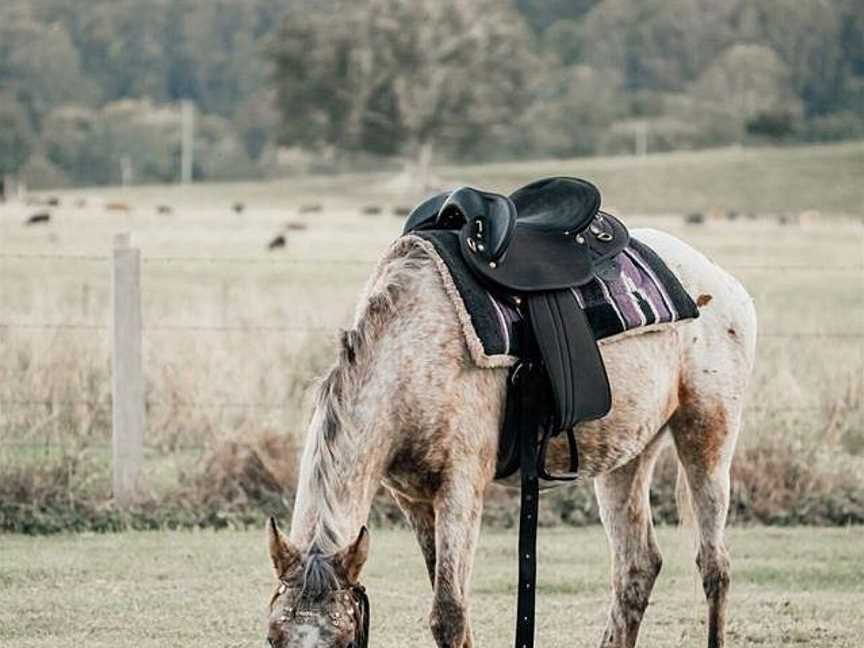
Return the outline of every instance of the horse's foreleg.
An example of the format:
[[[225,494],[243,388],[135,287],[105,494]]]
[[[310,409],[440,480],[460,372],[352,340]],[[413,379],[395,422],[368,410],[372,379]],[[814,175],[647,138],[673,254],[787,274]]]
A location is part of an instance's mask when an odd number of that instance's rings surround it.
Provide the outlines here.
[[[435,528],[436,552],[433,607],[430,617],[430,626],[438,648],[469,648],[473,645],[468,612],[468,593],[475,550],[480,527],[483,501],[483,488],[478,482],[479,472],[453,475],[440,490],[435,503]]]
[[[602,521],[607,534],[611,553],[612,573],[612,601],[606,628],[601,643],[604,648],[631,648],[635,646],[641,622],[657,576],[662,566],[662,557],[656,542],[649,502],[649,488],[654,466],[661,445],[659,436],[640,455],[624,466],[597,478],[595,485]]]
[[[433,504],[430,502],[411,499],[391,489],[391,494],[403,512],[414,531],[426,564],[428,574],[433,587],[435,583],[436,557],[435,512]]]
[[[681,506],[686,506],[688,497],[698,534],[698,550],[696,560],[702,579],[704,592],[708,603],[708,648],[722,648],[725,644],[725,622],[730,581],[730,562],[724,541],[724,532],[729,504],[730,476],[731,461],[738,431],[740,413],[721,408],[690,407],[675,415],[670,423],[675,439],[678,456],[686,478],[686,484],[681,484]]]

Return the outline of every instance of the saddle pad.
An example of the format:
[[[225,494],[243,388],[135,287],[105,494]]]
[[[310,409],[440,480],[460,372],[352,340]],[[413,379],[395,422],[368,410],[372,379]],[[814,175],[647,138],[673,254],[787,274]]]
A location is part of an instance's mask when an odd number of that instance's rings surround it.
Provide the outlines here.
[[[571,290],[585,313],[596,340],[602,340],[642,328],[658,326],[698,317],[697,307],[678,280],[656,253],[633,237],[623,252],[598,266],[592,279],[584,285]],[[458,313],[472,358],[480,367],[505,367],[514,364],[519,356],[524,318],[510,298],[487,289],[468,268],[460,251],[458,233],[454,231],[435,230],[419,232],[402,237],[397,244],[420,245],[432,256]]]

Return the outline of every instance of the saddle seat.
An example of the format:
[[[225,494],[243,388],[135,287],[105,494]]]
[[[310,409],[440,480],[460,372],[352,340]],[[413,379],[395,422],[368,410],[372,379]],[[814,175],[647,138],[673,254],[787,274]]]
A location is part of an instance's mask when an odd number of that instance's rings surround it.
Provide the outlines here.
[[[464,187],[432,197],[417,207],[408,217],[403,233],[435,229],[458,229],[463,256],[473,271],[494,287],[514,294],[565,289],[582,285],[592,278],[597,264],[621,252],[629,241],[629,232],[617,218],[599,211],[601,194],[593,184],[577,178],[555,177],[536,181],[517,190],[508,197],[468,187]]]

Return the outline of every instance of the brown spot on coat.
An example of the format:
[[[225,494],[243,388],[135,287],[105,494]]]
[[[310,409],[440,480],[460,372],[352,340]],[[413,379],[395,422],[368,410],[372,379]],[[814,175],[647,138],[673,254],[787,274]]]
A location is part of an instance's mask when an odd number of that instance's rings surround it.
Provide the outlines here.
[[[706,306],[710,303],[713,298],[713,296],[709,294],[700,294],[697,299],[696,304],[699,308]]]

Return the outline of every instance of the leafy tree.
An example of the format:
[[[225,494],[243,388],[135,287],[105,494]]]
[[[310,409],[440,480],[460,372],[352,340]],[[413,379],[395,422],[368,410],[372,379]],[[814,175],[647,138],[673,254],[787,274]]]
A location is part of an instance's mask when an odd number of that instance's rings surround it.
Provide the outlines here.
[[[553,68],[545,73],[542,80],[533,88],[536,98],[512,132],[516,145],[511,153],[520,152],[525,155],[566,157],[590,155],[598,152],[604,134],[614,121],[626,113],[626,102],[622,100],[620,81],[587,66],[574,66]]]
[[[336,2],[316,11],[292,12],[286,17],[274,53],[279,108],[282,114],[283,142],[348,148],[362,146],[389,153],[397,142],[412,158],[423,183],[435,146],[462,146],[499,124],[513,121],[523,109],[529,97],[526,91],[535,61],[530,37],[523,20],[506,1],[484,0],[468,3],[455,0],[373,0],[362,6]]]
[[[516,0],[515,4],[517,8],[524,16],[535,31],[542,32],[562,21],[567,22],[576,21],[602,0]]]
[[[582,23],[574,20],[559,20],[551,25],[543,34],[542,43],[544,51],[550,54],[562,64],[566,66],[578,63],[583,60],[583,44]]]
[[[694,86],[692,94],[702,100],[702,109],[711,113],[718,113],[737,122],[737,127],[742,135],[747,122],[758,121],[760,117],[788,115],[790,120],[801,113],[800,103],[793,91],[788,68],[773,49],[765,46],[740,44],[728,48],[705,72]]]
[[[79,106],[65,106],[52,111],[44,121],[42,132],[42,143],[48,161],[61,169],[65,169],[73,182],[93,185],[106,184],[116,179],[111,155],[109,134],[97,111]]]
[[[190,98],[200,114],[201,177],[247,175],[254,170],[248,158],[274,160],[276,140],[329,154],[409,155],[416,175],[422,177],[434,151],[465,159],[520,156],[567,155],[632,150],[634,129],[648,128],[649,149],[701,146],[760,137],[832,140],[861,136],[864,131],[864,4],[857,0],[369,0],[1,0],[0,7],[0,155],[3,167],[32,175],[62,172],[76,182],[116,182],[120,155],[135,156],[138,179],[174,179],[178,154],[175,101]]]
[[[16,174],[24,165],[27,161],[33,148],[33,136],[26,111],[11,94],[0,92],[0,179],[7,174]]]
[[[761,42],[766,43],[777,53],[787,68],[791,85],[810,113],[821,114],[830,111],[831,105],[843,83],[845,70],[842,64],[841,27],[836,3],[829,0],[758,0],[747,0],[756,6],[761,27]]]
[[[585,18],[583,26],[585,62],[600,70],[613,70],[623,75],[625,87],[636,90],[649,89],[664,91],[681,91],[690,82],[727,47],[734,42],[734,31],[730,22],[735,3],[715,0],[607,0],[597,5]]]
[[[15,94],[19,103],[26,109],[30,121],[38,128],[41,118],[57,105],[66,102],[87,102],[95,92],[91,84],[82,76],[77,51],[65,29],[60,25],[47,25],[36,20],[27,5],[13,4],[0,9],[0,86]]]

